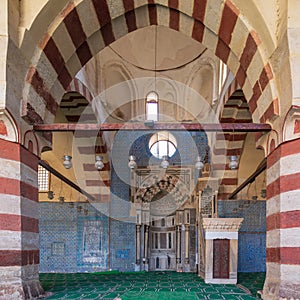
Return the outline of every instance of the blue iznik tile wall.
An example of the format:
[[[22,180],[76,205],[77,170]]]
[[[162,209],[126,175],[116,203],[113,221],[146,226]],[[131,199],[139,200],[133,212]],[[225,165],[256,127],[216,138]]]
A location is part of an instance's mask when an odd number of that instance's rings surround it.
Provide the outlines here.
[[[238,267],[238,272],[266,272],[266,201],[260,201],[238,200],[231,201],[225,200],[227,201],[218,201],[218,205],[219,217],[238,218],[245,218],[239,231]]]
[[[40,238],[40,272],[88,272],[106,270],[109,268],[108,261],[108,250],[109,218],[101,213],[88,203],[75,204],[74,207],[70,207],[68,203],[40,203],[40,218],[39,222]],[[77,205],[82,206],[82,210],[78,213]],[[88,215],[83,214],[86,209],[88,210]]]
[[[135,249],[135,224],[133,223],[120,221],[111,219],[111,223],[110,224],[112,229],[110,237],[110,250],[111,268],[121,271],[134,271],[135,261],[135,254],[136,256]]]

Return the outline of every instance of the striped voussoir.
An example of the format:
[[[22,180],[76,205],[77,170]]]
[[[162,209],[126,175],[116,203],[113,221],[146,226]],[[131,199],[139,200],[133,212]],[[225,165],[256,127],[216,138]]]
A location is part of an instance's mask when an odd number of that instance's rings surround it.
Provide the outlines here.
[[[76,78],[75,77],[69,85],[66,91],[68,92],[72,92],[73,91],[77,92],[83,96],[89,103],[91,103],[94,97],[93,96],[86,85],[85,85],[78,79]]]
[[[245,133],[235,132],[237,133],[216,133],[216,142],[214,146],[213,151],[215,158],[213,166],[215,172],[219,174],[222,179],[220,188],[219,199],[226,199],[231,194],[238,184],[238,169],[232,170],[229,168],[230,156],[240,156],[243,150],[244,144],[247,134]],[[220,123],[248,123],[252,122],[251,115],[245,98],[243,92],[239,89],[236,80],[229,87],[224,100],[225,104],[220,119]],[[219,163],[222,161],[222,157],[226,159],[226,162]]]
[[[201,0],[187,1],[169,0],[167,4],[164,0],[142,1],[127,0],[109,1],[90,0],[88,1],[81,1],[76,5],[72,2],[66,7],[53,26],[45,36],[36,52],[39,57],[35,57],[36,64],[31,66],[27,75],[24,91],[24,101],[27,105],[28,114],[25,116],[28,121],[33,123],[40,119],[44,120],[46,115],[54,117],[59,101],[77,72],[84,66],[86,62],[106,46],[128,33],[140,28],[152,25],[158,25],[165,26],[178,31],[200,42],[211,50],[230,67],[240,86],[245,92],[254,121],[267,120],[278,114],[278,101],[274,89],[275,85],[272,70],[262,48],[260,39],[255,31],[251,28],[231,1],[225,0],[221,4],[212,0]],[[45,104],[43,109],[36,103],[36,99],[42,99]],[[260,100],[267,97],[267,101]],[[247,73],[252,75],[247,77]],[[255,109],[260,106],[259,110]]]
[[[82,188],[92,195],[93,195],[97,202],[108,202],[110,197],[110,164],[107,152],[107,147],[103,132],[99,132],[95,137],[95,133],[83,132],[75,132],[74,136],[76,140],[75,144],[79,153],[80,152],[83,169],[83,178],[85,178],[85,182],[81,182]],[[75,78],[70,84],[68,88],[68,92],[76,92],[83,96],[91,105],[94,97],[86,86],[79,80]],[[99,155],[103,157],[104,167],[101,171],[98,171],[95,166],[95,155]],[[87,119],[90,110],[85,109],[82,116],[76,116],[79,122],[85,121]],[[95,115],[94,113],[92,122],[96,121]]]
[[[276,283],[276,278],[281,277],[281,286],[279,290],[292,287],[294,291],[299,291],[300,283],[299,277],[300,267],[300,200],[299,196],[300,184],[300,175],[298,167],[300,163],[300,139],[298,139],[281,144],[267,157],[267,211],[266,215],[267,227],[267,243],[266,248],[267,276],[264,290],[268,293],[273,288]],[[288,296],[288,291],[284,293]]]
[[[77,149],[80,154],[81,160],[83,164],[83,170],[85,181],[81,183],[86,191],[94,196],[97,202],[108,202],[110,198],[110,165],[108,156],[107,151],[107,147],[104,138],[102,134],[98,134],[97,141],[97,145],[94,145],[95,141],[93,137],[89,137],[89,135],[81,135],[80,137],[76,136],[77,142]],[[95,166],[95,154],[103,156],[104,167],[102,170],[98,171]]]
[[[33,154],[19,144],[0,139],[0,162],[1,166],[0,173],[0,202],[1,206],[0,221],[0,274],[6,278],[2,283],[0,297],[6,292],[5,282],[8,289],[17,296],[23,297],[27,299],[33,296],[38,296],[42,293],[42,289],[39,283],[38,273],[39,255],[39,236],[38,221],[39,217],[38,204],[37,170],[38,166],[38,157]],[[22,276],[17,280],[15,275],[22,272]],[[32,271],[36,269],[36,273]]]

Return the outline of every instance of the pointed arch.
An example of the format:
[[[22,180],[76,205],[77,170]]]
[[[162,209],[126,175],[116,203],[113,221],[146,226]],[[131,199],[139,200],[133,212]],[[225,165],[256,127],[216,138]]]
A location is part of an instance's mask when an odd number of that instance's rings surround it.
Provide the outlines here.
[[[236,6],[230,0],[222,0],[221,7],[211,0],[195,0],[188,5],[179,5],[179,1],[169,2],[166,6],[165,1],[159,0],[154,2],[120,1],[114,2],[90,0],[83,0],[75,2],[70,2],[52,24],[37,48],[31,60],[31,65],[28,70],[23,91],[23,116],[29,123],[43,122],[47,113],[54,116],[62,95],[78,71],[96,54],[114,41],[130,32],[146,26],[156,25],[165,26],[183,33],[200,42],[214,52],[230,69],[243,89],[255,122],[270,120],[279,113],[277,92],[272,69],[262,45],[262,41],[257,32],[252,28]],[[63,46],[67,43],[68,47]]]

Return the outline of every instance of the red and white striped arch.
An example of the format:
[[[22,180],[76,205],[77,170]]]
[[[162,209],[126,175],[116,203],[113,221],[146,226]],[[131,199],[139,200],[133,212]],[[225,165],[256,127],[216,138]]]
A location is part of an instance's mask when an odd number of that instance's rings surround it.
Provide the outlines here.
[[[92,135],[86,132],[75,132],[77,150],[81,156],[82,166],[85,182],[80,182],[82,188],[94,196],[97,202],[108,202],[110,198],[110,164],[108,155],[106,142],[102,132],[98,133],[97,139]],[[69,92],[76,92],[83,96],[90,104],[94,97],[86,85],[76,78],[74,78],[66,90]],[[91,164],[91,156],[95,159],[95,154],[103,156],[104,167],[100,172],[95,168],[94,161]],[[83,113],[83,118],[86,119],[86,112]],[[96,120],[95,115],[92,119]],[[95,146],[93,148],[89,145]],[[79,119],[82,116],[78,116]]]
[[[238,184],[238,169],[232,170],[229,168],[230,156],[234,155],[239,156],[242,154],[247,133],[228,133],[224,134],[220,133],[216,133],[216,142],[213,150],[215,156],[220,156],[220,160],[216,157],[215,161],[222,161],[221,157],[226,155],[226,164],[215,164],[213,167],[216,172],[220,172],[220,177],[222,177],[218,197],[220,199],[227,199],[230,194],[234,191]],[[229,87],[224,100],[224,105],[220,122],[225,123],[251,123],[252,120],[248,105],[242,91],[240,90],[236,81],[234,81]],[[222,174],[223,170],[225,174]]]
[[[70,2],[56,19],[38,46],[27,74],[23,94],[23,116],[31,123],[43,122],[48,123],[52,122],[62,96],[77,72],[96,54],[106,46],[130,32],[151,25],[158,25],[165,26],[178,31],[200,42],[211,50],[226,64],[235,76],[247,99],[254,122],[265,121],[278,114],[278,101],[273,72],[266,56],[261,38],[248,23],[237,7],[229,0],[197,0],[191,1],[167,0],[117,0],[113,1],[101,0],[80,0]]]
[[[82,95],[90,104],[94,98],[92,94],[86,85],[82,83],[79,79],[75,78],[70,82],[70,83],[66,90],[66,92],[70,92],[75,91]]]

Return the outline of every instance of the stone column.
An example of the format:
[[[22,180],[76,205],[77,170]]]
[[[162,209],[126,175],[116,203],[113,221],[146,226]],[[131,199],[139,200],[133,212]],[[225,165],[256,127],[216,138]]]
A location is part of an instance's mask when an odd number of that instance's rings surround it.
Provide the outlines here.
[[[141,252],[140,254],[141,250],[140,252],[141,246],[141,225],[136,225],[136,265],[140,266],[140,258]]]
[[[185,227],[185,264],[189,264],[189,229],[190,229],[188,224],[186,224]]]
[[[37,180],[38,158],[33,154],[19,144],[0,139],[0,242],[0,299],[30,299],[39,296],[44,293],[39,281],[39,235],[38,220],[39,216],[38,205],[38,189]]]
[[[143,225],[145,226],[144,231],[144,259],[143,257],[144,268],[147,272],[148,270],[148,260],[149,262],[148,256],[149,240],[149,225]]]
[[[177,225],[176,228],[176,265],[181,264],[181,225]]]
[[[267,189],[266,224],[267,235],[266,246],[266,263],[267,269],[266,274],[266,278],[263,291],[263,299],[298,299],[300,295],[300,253],[300,189],[300,138],[280,145],[267,157]]]

